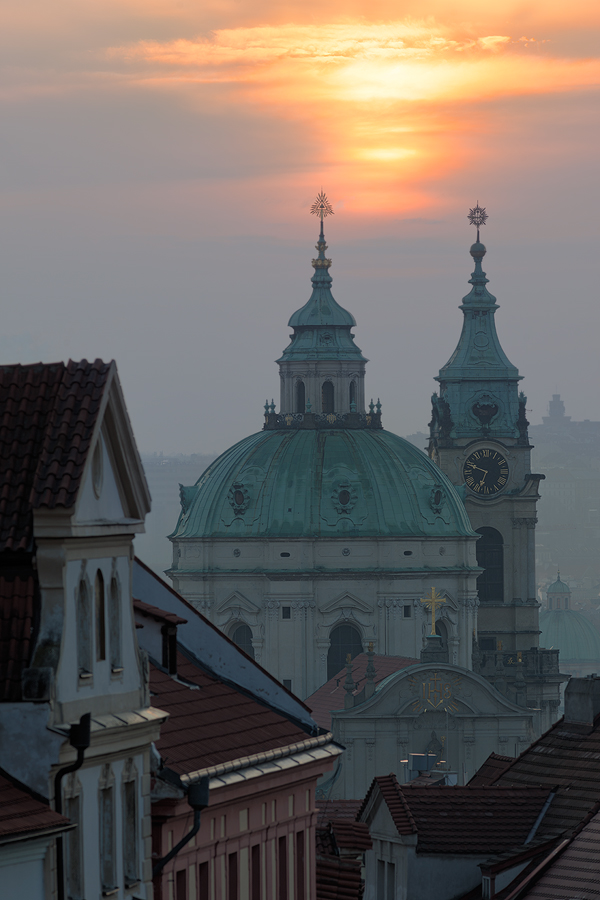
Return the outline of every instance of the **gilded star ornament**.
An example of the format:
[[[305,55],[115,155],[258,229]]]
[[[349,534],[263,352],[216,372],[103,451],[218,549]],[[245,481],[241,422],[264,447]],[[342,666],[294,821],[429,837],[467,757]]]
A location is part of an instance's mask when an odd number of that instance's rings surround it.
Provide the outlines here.
[[[316,199],[312,205],[310,210],[311,214],[315,215],[320,217],[321,221],[329,215],[333,215],[334,211],[326,195],[322,190],[318,194]]]
[[[485,208],[482,208],[477,204],[475,208],[471,208],[468,214],[468,218],[471,224],[476,226],[478,229],[485,224],[486,221],[489,217],[487,213]]]

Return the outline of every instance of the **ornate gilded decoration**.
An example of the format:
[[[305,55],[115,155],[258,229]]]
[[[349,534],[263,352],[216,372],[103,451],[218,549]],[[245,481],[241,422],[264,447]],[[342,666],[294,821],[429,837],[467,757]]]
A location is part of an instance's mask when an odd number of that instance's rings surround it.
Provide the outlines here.
[[[323,222],[323,219],[330,215],[334,215],[334,211],[325,193],[321,190],[317,195],[316,199],[313,203],[310,210],[311,214],[318,216]]]
[[[485,208],[482,208],[477,204],[475,208],[471,208],[467,216],[471,224],[477,226],[477,241],[479,242],[480,238],[479,231],[480,227],[484,225],[486,221],[489,217]]]
[[[461,692],[462,681],[461,677],[454,673],[433,671],[424,675],[412,675],[409,680],[411,693],[416,695],[411,707],[413,713],[422,713],[433,709],[441,711],[457,712],[459,707],[455,696]]]
[[[426,608],[431,610],[432,617],[431,630],[430,635],[436,635],[435,626],[436,610],[438,606],[440,606],[446,602],[445,598],[437,593],[434,587],[432,587],[430,597],[426,598],[420,598],[420,602],[424,604]]]

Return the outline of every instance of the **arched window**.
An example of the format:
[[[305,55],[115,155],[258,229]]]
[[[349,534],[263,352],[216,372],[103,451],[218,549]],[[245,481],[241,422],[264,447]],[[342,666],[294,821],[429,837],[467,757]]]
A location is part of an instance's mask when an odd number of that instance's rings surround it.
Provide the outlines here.
[[[561,600],[562,599],[558,598],[556,600],[556,609],[561,609]]]
[[[119,585],[116,577],[111,578],[109,601],[109,638],[111,669],[114,671],[121,669],[122,665],[121,636],[121,610]]]
[[[504,603],[503,536],[495,529],[488,527],[482,527],[476,531],[482,536],[477,542],[476,548],[477,564],[486,570],[477,578],[477,587],[480,602]]]
[[[547,604],[547,608],[549,609],[553,609],[553,599],[549,597],[548,596]]]
[[[340,672],[346,664],[346,660],[348,655],[353,659],[362,652],[362,642],[360,634],[357,628],[349,624],[343,624],[334,628],[330,634],[330,647],[328,652],[327,667],[327,676],[328,680]]]
[[[296,413],[305,413],[305,386],[303,381],[298,381],[296,384]]]
[[[349,403],[351,411],[355,411],[356,405],[356,381],[351,381],[349,388]]]
[[[564,599],[564,609],[569,609],[569,600],[566,596]]]
[[[331,381],[325,381],[322,386],[322,412],[327,414],[335,412],[334,403],[334,387]]]
[[[95,584],[95,603],[96,637],[96,660],[101,661],[106,660],[106,627],[105,604],[104,580],[100,570],[98,570],[96,575]]]
[[[90,602],[88,589],[85,580],[80,580],[77,596],[77,651],[78,669],[80,674],[90,674],[92,669],[91,658],[91,625]]]
[[[233,642],[243,650],[250,658],[254,659],[255,657],[254,649],[252,645],[252,633],[250,627],[244,624],[243,624],[236,627],[232,635]]]
[[[444,622],[436,621],[435,629],[436,635],[442,638],[442,647],[445,651],[448,646],[448,639],[447,628]]]

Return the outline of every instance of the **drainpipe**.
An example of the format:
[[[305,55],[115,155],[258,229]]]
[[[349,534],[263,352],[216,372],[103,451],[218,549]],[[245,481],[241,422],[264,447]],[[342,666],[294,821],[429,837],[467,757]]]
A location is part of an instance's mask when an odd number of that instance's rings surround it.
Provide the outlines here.
[[[71,725],[69,733],[69,742],[77,751],[77,758],[75,763],[61,769],[56,773],[54,781],[54,791],[55,811],[62,815],[62,794],[61,785],[64,775],[77,770],[82,766],[84,758],[84,751],[90,746],[91,713],[81,716],[79,724]],[[57,863],[57,890],[58,900],[64,900],[65,895],[64,874],[63,841],[62,834],[56,838]]]
[[[164,857],[157,861],[153,868],[153,878],[155,878],[161,873],[164,868],[197,833],[200,827],[200,817],[201,811],[207,807],[209,803],[209,779],[206,775],[198,781],[189,785],[187,796],[189,806],[194,810],[194,819],[193,826],[190,832]]]

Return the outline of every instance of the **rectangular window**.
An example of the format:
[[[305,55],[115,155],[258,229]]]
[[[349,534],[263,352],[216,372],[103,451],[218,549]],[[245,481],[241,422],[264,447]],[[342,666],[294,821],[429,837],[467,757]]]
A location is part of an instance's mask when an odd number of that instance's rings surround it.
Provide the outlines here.
[[[176,871],[175,884],[175,900],[187,900],[187,869]]]
[[[114,792],[112,787],[100,789],[100,854],[102,891],[112,891],[116,886],[115,848],[114,827]]]
[[[231,853],[228,858],[228,900],[238,900],[238,872],[237,853]]]
[[[260,846],[258,844],[251,847],[251,900],[261,900],[261,869]]]
[[[304,831],[296,832],[296,895],[295,900],[305,900],[305,836]]]
[[[385,861],[377,860],[377,900],[386,900],[385,893]]]
[[[65,814],[77,827],[66,834],[64,838],[64,847],[66,852],[65,869],[67,889],[67,897],[71,900],[82,900],[83,892],[80,819],[81,813],[81,800],[79,795],[68,799],[64,809]]]
[[[199,864],[198,882],[199,888],[199,900],[209,900],[210,896],[210,877],[209,862],[204,862]]]
[[[286,836],[281,836],[278,841],[278,900],[288,900],[288,876],[287,853],[287,845]]]
[[[403,616],[406,618],[411,617],[411,606],[409,605],[404,605],[403,610]]]
[[[494,652],[496,648],[496,639],[492,637],[483,637],[479,639],[480,650],[483,652]]]
[[[283,685],[287,690],[291,691],[292,687],[292,680],[290,679],[283,679]]]
[[[138,882],[137,827],[137,784],[135,780],[124,783],[123,792],[123,860],[125,886],[128,887]]]
[[[287,606],[283,606],[282,609],[282,619],[287,620],[291,619],[291,607]]]
[[[396,896],[395,889],[395,864],[388,862],[387,865],[387,881],[386,900],[395,900]]]

